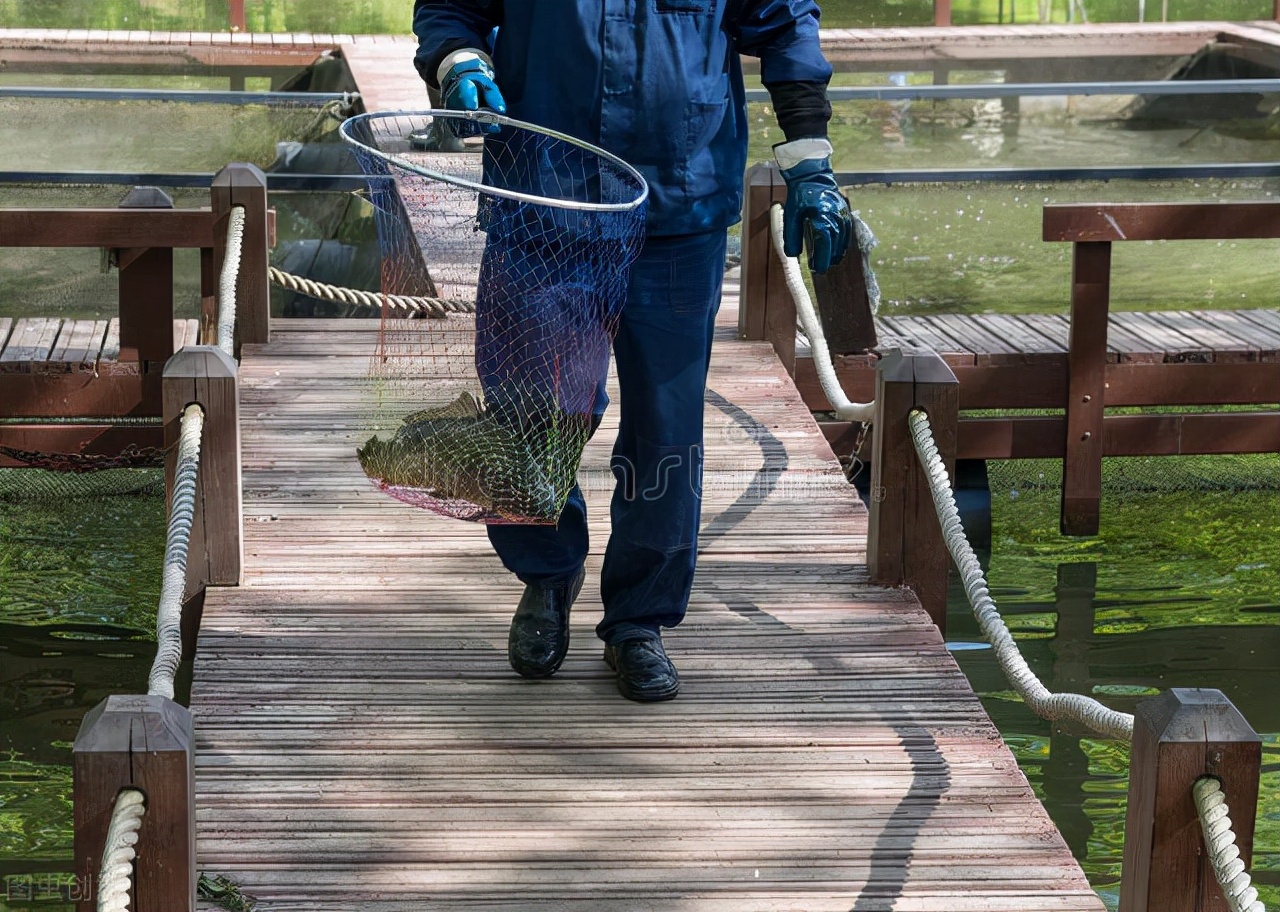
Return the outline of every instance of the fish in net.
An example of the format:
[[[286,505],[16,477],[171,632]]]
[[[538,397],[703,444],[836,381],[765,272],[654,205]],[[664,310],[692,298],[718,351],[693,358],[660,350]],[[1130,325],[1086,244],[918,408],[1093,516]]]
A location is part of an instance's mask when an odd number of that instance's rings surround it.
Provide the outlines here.
[[[342,131],[365,171],[383,255],[382,292],[430,297],[475,312],[422,319],[384,307],[369,374],[372,436],[356,452],[362,470],[384,491],[402,501],[456,518],[491,523],[555,523],[576,480],[579,459],[606,403],[603,384],[633,262],[643,243],[647,187],[639,173],[611,154],[564,135],[495,115],[435,111],[360,115],[345,122]],[[421,135],[449,135],[447,121],[486,119],[498,129],[481,140],[445,144],[450,151],[423,146]]]

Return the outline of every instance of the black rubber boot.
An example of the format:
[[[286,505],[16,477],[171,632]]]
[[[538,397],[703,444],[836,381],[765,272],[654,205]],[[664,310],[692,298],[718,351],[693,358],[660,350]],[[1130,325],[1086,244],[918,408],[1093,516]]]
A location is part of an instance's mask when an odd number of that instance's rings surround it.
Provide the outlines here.
[[[605,647],[604,659],[615,672],[619,692],[626,698],[639,702],[658,702],[672,699],[678,695],[680,687],[679,675],[666,654],[660,637],[634,637]]]
[[[509,662],[516,673],[529,678],[544,678],[553,675],[563,662],[568,649],[570,630],[570,610],[582,587],[586,570],[579,570],[578,574],[567,583],[553,588],[539,588],[528,585],[513,617],[509,634]]]

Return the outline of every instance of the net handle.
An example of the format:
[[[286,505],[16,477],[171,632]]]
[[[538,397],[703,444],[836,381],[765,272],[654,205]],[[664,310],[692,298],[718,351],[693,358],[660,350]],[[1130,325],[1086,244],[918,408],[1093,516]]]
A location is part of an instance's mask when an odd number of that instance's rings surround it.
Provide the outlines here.
[[[339,131],[344,141],[375,157],[422,176],[489,195],[571,211],[628,212],[636,209],[647,200],[649,190],[647,182],[637,169],[619,157],[599,147],[570,135],[487,111],[465,111],[429,109],[421,111],[372,112],[354,116],[342,122]],[[505,190],[427,168],[394,154],[370,146],[355,139],[350,132],[356,123],[382,118],[407,118],[411,117],[454,119],[463,118],[476,123],[509,126],[537,133],[569,144],[592,153],[616,165],[635,179],[641,189],[636,199],[625,203],[601,203],[579,202],[538,196],[517,191]]]

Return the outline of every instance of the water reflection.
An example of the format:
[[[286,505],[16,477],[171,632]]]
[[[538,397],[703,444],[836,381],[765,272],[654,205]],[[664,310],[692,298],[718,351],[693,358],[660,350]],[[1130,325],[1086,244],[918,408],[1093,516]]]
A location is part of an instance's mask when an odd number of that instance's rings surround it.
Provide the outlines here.
[[[1274,698],[1280,682],[1280,626],[1210,624],[1197,626],[1151,626],[1110,633],[1098,615],[1135,609],[1150,618],[1161,609],[1211,603],[1212,599],[1190,588],[1163,580],[1149,588],[1099,589],[1099,563],[1084,561],[1057,564],[1052,602],[1027,597],[1026,589],[996,592],[997,601],[1031,668],[1051,690],[1092,694],[1116,709],[1133,712],[1139,699],[1171,686],[1221,689],[1263,737],[1273,758],[1280,738],[1280,702]],[[1128,774],[1128,745],[1091,737],[1077,726],[1047,723],[1035,716],[1011,692],[990,650],[961,648],[952,650],[1076,858],[1111,909],[1117,904]],[[1277,765],[1265,767],[1254,861],[1255,882],[1274,903],[1280,868],[1280,848],[1275,841],[1274,822],[1280,818],[1280,800],[1274,787]],[[963,590],[952,591],[948,632],[960,647],[977,633]]]

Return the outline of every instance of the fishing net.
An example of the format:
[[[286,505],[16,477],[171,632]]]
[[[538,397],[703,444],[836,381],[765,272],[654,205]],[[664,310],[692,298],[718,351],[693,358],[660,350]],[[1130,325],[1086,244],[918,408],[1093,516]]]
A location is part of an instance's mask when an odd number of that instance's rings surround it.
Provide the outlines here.
[[[604,404],[602,382],[626,292],[629,270],[643,242],[647,187],[638,172],[607,152],[560,134],[494,115],[436,112],[359,115],[341,127],[366,174],[383,256],[382,289],[384,293],[431,297],[453,313],[434,318],[386,304],[370,366],[372,436],[356,454],[365,473],[392,497],[451,517],[493,523],[555,523],[575,480],[579,459]],[[498,131],[458,142],[455,135],[474,131],[480,118]]]

